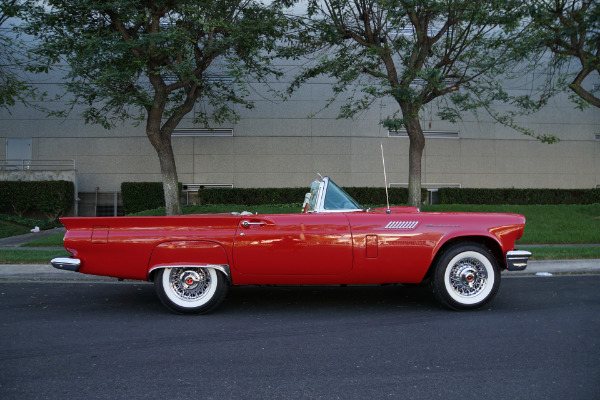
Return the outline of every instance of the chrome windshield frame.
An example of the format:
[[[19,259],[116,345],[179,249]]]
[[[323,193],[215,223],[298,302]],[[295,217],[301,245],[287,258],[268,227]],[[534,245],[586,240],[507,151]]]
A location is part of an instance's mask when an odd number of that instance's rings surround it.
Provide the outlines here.
[[[326,209],[325,206],[326,195],[331,181],[327,175],[320,183],[314,210],[308,210],[307,213],[341,213],[356,212],[360,212],[365,210],[364,208],[350,209]],[[357,202],[353,199],[346,193],[340,188],[345,195],[353,201],[351,202],[357,204]]]

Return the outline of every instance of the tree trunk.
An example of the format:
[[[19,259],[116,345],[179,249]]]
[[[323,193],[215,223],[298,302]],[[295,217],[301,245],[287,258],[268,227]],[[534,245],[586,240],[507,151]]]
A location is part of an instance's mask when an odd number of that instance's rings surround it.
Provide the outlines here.
[[[163,138],[159,147],[155,147],[159,158],[163,183],[164,194],[166,210],[166,215],[181,215],[182,212],[179,195],[179,186],[174,155],[170,140],[166,140]]]
[[[406,106],[401,106],[409,139],[409,186],[408,205],[420,208],[422,204],[421,197],[422,162],[422,156],[425,145],[425,139],[418,116],[418,109],[412,109]]]
[[[166,210],[166,215],[181,215],[182,213],[179,196],[178,177],[176,167],[174,154],[171,143],[171,136],[162,134],[159,127],[152,128],[148,126],[146,132],[151,142],[157,153],[159,159],[161,170]]]

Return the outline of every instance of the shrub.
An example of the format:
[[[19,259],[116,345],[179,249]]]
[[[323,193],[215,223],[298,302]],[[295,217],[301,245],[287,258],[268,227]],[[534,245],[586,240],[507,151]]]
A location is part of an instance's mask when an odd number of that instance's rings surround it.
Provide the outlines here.
[[[440,204],[504,204],[525,205],[548,204],[589,204],[600,203],[600,189],[517,189],[513,188],[507,189],[486,189],[464,188],[440,188],[438,192]]]
[[[54,221],[72,207],[74,199],[74,186],[73,182],[67,181],[0,181],[0,209],[7,211],[11,211],[21,218],[27,211],[41,211],[49,220]]]
[[[198,198],[199,204],[225,204],[248,205],[277,204],[287,204],[300,202],[304,200],[304,196],[310,189],[306,187],[299,188],[218,188],[200,189],[198,192]],[[385,204],[386,200],[385,192],[385,188],[379,187],[345,187],[344,190],[352,197],[361,204]],[[389,188],[389,193],[390,203],[395,204],[400,204],[405,203],[408,196],[408,189],[404,188]],[[427,191],[423,190],[423,199],[426,198]]]
[[[124,211],[126,215],[165,206],[163,186],[162,182],[123,182],[121,185],[121,193]],[[179,187],[179,192],[181,195],[182,186],[180,182]]]
[[[40,220],[36,219],[19,217],[14,215],[0,214],[0,220],[14,223],[20,225],[33,228],[33,227],[38,226],[42,230],[52,229],[57,226],[62,226],[58,221],[58,223],[51,221]]]
[[[274,204],[284,204],[302,201],[308,189],[304,188],[208,188],[198,190],[198,200],[199,204],[226,204],[249,205]]]

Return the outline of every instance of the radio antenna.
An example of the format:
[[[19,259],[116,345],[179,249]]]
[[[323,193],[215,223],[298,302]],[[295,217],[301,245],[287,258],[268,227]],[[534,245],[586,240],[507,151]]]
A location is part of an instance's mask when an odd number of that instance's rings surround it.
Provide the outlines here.
[[[387,211],[386,212],[387,214],[391,214],[390,206],[389,205],[389,201],[388,188],[386,171],[385,166],[384,154],[382,142],[380,142],[381,147],[382,159],[384,175],[385,188],[386,196]]]

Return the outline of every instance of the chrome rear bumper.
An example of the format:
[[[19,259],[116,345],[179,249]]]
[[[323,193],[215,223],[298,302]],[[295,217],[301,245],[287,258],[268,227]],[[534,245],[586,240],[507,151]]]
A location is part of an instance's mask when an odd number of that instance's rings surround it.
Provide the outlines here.
[[[512,251],[508,251],[506,255],[506,263],[508,271],[519,271],[524,270],[527,266],[528,259],[531,257],[532,253],[528,251],[522,250],[514,250]]]
[[[66,270],[77,272],[82,262],[76,258],[62,257],[60,258],[55,258],[51,260],[51,265],[56,268]]]

